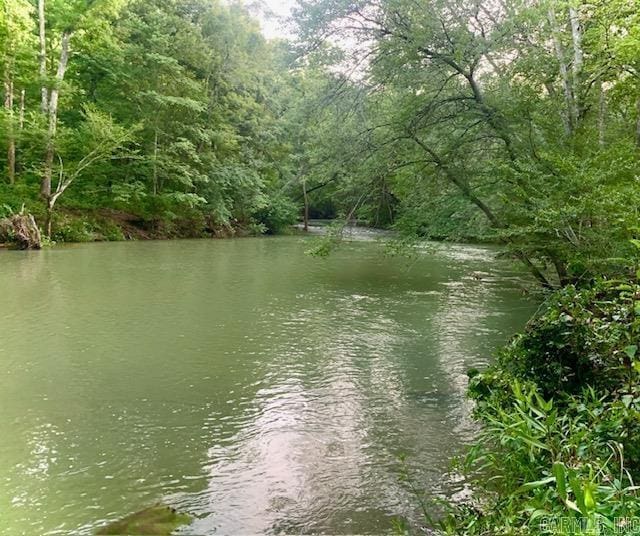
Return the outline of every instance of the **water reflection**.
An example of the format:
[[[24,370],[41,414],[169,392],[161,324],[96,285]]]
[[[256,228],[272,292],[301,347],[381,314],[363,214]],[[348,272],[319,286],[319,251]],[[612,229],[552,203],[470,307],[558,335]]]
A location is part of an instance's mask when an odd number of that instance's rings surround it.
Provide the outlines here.
[[[380,246],[370,242],[353,243],[324,261],[304,256],[308,244],[298,238],[281,239],[90,245],[44,253],[31,269],[12,258],[0,273],[0,295],[23,306],[0,318],[0,363],[7,372],[0,379],[0,424],[6,432],[0,445],[0,534],[91,534],[99,523],[162,499],[197,516],[185,534],[326,533],[381,533],[391,528],[391,518],[400,514],[418,521],[416,504],[398,479],[400,454],[406,454],[410,471],[419,486],[436,495],[460,487],[449,477],[449,460],[473,434],[464,397],[466,368],[486,364],[493,349],[523,324],[533,305],[524,303],[506,270],[489,249],[437,245],[410,261],[382,258]],[[25,328],[40,325],[44,337],[27,337]]]

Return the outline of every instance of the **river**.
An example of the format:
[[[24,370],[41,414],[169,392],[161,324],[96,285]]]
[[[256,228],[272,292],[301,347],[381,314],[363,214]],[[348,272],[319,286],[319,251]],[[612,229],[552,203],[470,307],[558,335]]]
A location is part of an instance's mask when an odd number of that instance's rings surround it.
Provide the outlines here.
[[[388,257],[376,241],[353,241],[323,260],[303,254],[313,239],[294,236],[251,239],[81,244],[34,252],[0,252],[0,535],[91,534],[100,524],[162,500],[196,517],[184,534],[381,533],[389,530],[395,515],[415,520],[416,502],[397,476],[402,453],[413,480],[432,495],[455,492],[460,486],[449,462],[476,433],[464,395],[467,369],[488,365],[493,351],[524,325],[536,305],[523,297],[518,273],[491,248],[445,244],[424,245],[413,258]]]

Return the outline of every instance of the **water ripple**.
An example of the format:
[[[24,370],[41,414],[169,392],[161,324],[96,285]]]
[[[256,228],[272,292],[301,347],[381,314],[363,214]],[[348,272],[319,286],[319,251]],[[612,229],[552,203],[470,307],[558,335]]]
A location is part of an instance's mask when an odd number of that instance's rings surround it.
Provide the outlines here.
[[[406,454],[409,473],[431,495],[464,491],[464,483],[449,470],[450,459],[475,434],[464,395],[467,368],[488,363],[493,349],[523,324],[533,305],[522,301],[516,275],[497,262],[492,249],[432,244],[411,261],[382,258],[380,246],[370,241],[355,242],[324,261],[305,257],[306,240],[291,237],[279,239],[88,245],[46,251],[39,255],[0,256],[0,295],[22,307],[5,309],[0,318],[0,362],[6,372],[0,379],[0,424],[5,432],[0,447],[0,534],[91,534],[100,523],[162,499],[197,518],[182,534],[377,533],[389,531],[394,515],[419,521],[415,500],[399,480],[400,454]],[[25,329],[39,325],[38,338]]]

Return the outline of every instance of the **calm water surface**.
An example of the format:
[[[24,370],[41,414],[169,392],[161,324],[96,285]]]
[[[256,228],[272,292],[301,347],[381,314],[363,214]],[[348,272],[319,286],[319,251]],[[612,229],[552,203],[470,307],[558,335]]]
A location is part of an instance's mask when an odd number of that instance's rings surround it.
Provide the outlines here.
[[[439,244],[422,249],[416,259],[386,258],[379,243],[355,241],[325,260],[303,255],[311,242],[298,236],[267,239],[88,244],[36,252],[0,252],[0,535],[91,534],[99,524],[161,500],[193,514],[196,520],[184,534],[385,533],[396,514],[415,519],[415,503],[398,479],[398,456],[404,453],[416,482],[435,495],[457,489],[448,462],[475,434],[464,398],[466,369],[488,364],[492,351],[523,325],[536,306],[523,298],[516,274],[488,248]]]

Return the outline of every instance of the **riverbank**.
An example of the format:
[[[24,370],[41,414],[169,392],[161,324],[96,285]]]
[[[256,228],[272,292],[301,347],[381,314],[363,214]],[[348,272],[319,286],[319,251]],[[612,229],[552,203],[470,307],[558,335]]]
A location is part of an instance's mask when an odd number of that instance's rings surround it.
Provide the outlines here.
[[[302,222],[294,223],[294,219],[285,219],[276,223],[255,221],[243,222],[231,218],[226,224],[217,223],[210,217],[196,211],[189,216],[172,217],[146,216],[125,211],[107,208],[88,210],[61,208],[54,216],[52,236],[44,239],[43,244],[63,243],[105,242],[135,240],[159,240],[209,238],[225,238],[259,236],[266,234],[289,234],[304,233],[321,236],[331,232],[333,224],[340,224],[343,220],[309,220],[307,232]],[[490,234],[455,234],[445,235],[427,233],[416,236],[416,240],[474,245],[499,245],[500,241]],[[341,234],[350,239],[362,239],[399,236],[398,232],[388,227],[374,227],[365,222],[353,222],[341,228]],[[0,249],[26,249],[16,240],[8,226],[2,224],[10,219],[14,213],[0,211]],[[35,224],[42,230],[45,218],[40,206],[32,205]],[[32,212],[26,211],[26,215],[31,216]]]
[[[636,484],[640,475],[640,285],[636,278],[629,280],[601,280],[586,289],[567,287],[549,296],[542,311],[533,317],[525,330],[500,352],[496,364],[482,373],[472,372],[469,393],[476,404],[475,417],[483,426],[480,436],[469,452],[463,465],[473,489],[473,495],[461,504],[452,505],[449,516],[437,524],[446,534],[484,535],[489,534],[572,535],[636,534],[640,517],[640,498]]]
[[[265,226],[255,223],[249,223],[233,220],[224,225],[218,224],[200,214],[187,218],[146,218],[132,213],[110,209],[101,209],[92,211],[66,210],[57,212],[50,240],[45,239],[45,244],[60,243],[111,242],[134,240],[160,240],[206,238],[224,238],[258,236],[273,232]],[[9,249],[14,248],[25,249],[17,239],[10,225],[3,226],[2,221],[8,222],[10,218],[0,219],[0,248]],[[278,229],[278,234],[296,233],[294,227]],[[35,218],[36,226],[42,227],[42,215]]]

